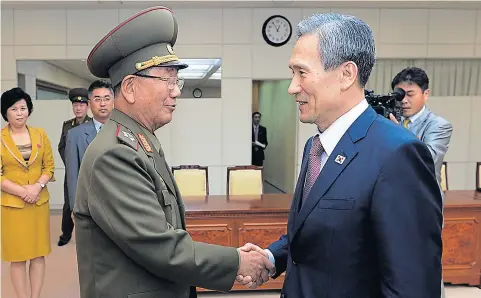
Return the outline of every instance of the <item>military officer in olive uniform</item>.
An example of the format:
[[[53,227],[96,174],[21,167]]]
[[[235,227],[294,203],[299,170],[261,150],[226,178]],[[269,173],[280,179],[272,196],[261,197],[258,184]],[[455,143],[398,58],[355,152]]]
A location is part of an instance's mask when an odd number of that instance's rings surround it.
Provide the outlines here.
[[[237,248],[214,245],[194,241],[186,230],[184,204],[172,174],[166,162],[161,145],[154,134],[155,130],[170,122],[183,82],[178,76],[178,70],[186,67],[175,54],[173,50],[178,31],[177,21],[171,11],[164,7],[153,7],[136,14],[116,27],[96,45],[89,55],[87,64],[91,73],[96,77],[109,78],[114,87],[115,105],[109,120],[86,150],[79,172],[74,210],[77,252],[81,298],[196,298],[195,286],[222,291],[230,291],[237,275],[244,274],[250,276],[259,283],[265,282],[274,267],[264,255],[254,251],[246,252]]]
[[[75,117],[64,122],[63,124],[61,136],[58,146],[58,151],[65,166],[66,165],[65,158],[66,137],[69,130],[74,127],[86,122],[91,121],[91,118],[87,115],[88,109],[88,90],[84,88],[74,88],[69,91],[69,98],[72,103],[72,109]],[[62,217],[62,223],[61,227],[62,233],[58,242],[58,246],[62,246],[68,243],[71,238],[74,225],[71,217],[71,213],[74,206],[70,207],[68,196],[68,189],[66,181],[66,174],[64,180],[64,203]]]

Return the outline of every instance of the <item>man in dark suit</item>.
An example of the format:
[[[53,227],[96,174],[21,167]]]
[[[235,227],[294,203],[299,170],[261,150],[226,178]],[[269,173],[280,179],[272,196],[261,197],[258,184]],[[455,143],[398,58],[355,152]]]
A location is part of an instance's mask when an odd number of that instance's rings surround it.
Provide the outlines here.
[[[114,104],[114,96],[111,84],[103,80],[95,80],[90,86],[88,91],[90,108],[93,116],[92,121],[78,126],[70,130],[67,135],[65,154],[69,203],[70,206],[74,206],[75,198],[77,191],[77,182],[80,165],[86,150],[89,145],[93,140],[103,125],[110,117]]]
[[[262,116],[260,112],[254,112],[252,115],[252,120],[253,124],[252,129],[252,165],[259,166],[263,166],[264,158],[265,160],[265,155],[264,151],[268,144],[267,137],[267,131],[264,126],[260,125],[261,117]]]
[[[375,61],[374,35],[368,25],[353,16],[330,13],[314,15],[298,24],[299,38],[294,48],[290,61],[293,76],[288,92],[294,96],[299,105],[301,122],[316,124],[318,132],[306,141],[302,163],[289,216],[287,233],[264,250],[252,244],[247,244],[241,249],[263,251],[275,264],[276,272],[273,279],[286,272],[281,298],[325,298],[329,297],[382,298],[440,298],[442,240],[441,236],[442,216],[442,199],[436,179],[433,160],[426,145],[410,132],[376,113],[364,98],[364,89]],[[238,275],[239,281],[250,286],[256,286],[247,278]]]
[[[66,138],[68,130],[92,119],[87,115],[88,111],[88,90],[84,88],[74,88],[69,91],[69,98],[72,103],[72,109],[75,117],[64,122],[62,128],[61,137],[58,146],[58,151],[65,166],[65,154]],[[67,171],[65,169],[64,186],[64,202],[62,216],[62,222],[61,226],[62,234],[59,239],[58,246],[62,246],[68,243],[71,238],[74,225],[71,216],[71,209],[74,207],[70,207],[68,199],[68,193],[66,175]]]

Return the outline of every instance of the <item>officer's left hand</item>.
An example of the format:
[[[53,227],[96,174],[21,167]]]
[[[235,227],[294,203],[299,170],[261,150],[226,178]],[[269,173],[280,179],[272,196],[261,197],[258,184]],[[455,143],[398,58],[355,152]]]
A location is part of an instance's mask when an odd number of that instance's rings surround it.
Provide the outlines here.
[[[399,125],[399,121],[397,121],[397,120],[393,115],[391,112],[389,115],[389,119],[395,123],[395,124]]]

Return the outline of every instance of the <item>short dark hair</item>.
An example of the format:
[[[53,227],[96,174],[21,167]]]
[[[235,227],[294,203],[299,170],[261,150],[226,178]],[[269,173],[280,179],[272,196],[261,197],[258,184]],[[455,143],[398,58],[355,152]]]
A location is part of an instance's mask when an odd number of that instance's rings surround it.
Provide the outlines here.
[[[11,89],[4,92],[1,96],[1,113],[4,120],[8,122],[7,116],[7,112],[9,108],[13,106],[14,104],[23,99],[27,102],[26,103],[28,109],[28,113],[29,117],[30,115],[33,111],[33,105],[32,100],[29,94],[28,94],[22,89],[18,87],[16,87]]]
[[[95,89],[104,88],[106,88],[110,90],[113,95],[114,93],[111,83],[108,82],[104,80],[100,79],[95,81],[90,85],[88,90],[89,96],[90,97],[92,93]]]
[[[397,74],[394,78],[391,85],[392,90],[394,90],[395,86],[403,82],[416,84],[421,88],[423,92],[429,88],[429,79],[426,73],[423,69],[415,67],[407,67]]]
[[[261,118],[262,114],[259,112],[254,112],[252,115],[252,119],[255,115],[259,115]]]

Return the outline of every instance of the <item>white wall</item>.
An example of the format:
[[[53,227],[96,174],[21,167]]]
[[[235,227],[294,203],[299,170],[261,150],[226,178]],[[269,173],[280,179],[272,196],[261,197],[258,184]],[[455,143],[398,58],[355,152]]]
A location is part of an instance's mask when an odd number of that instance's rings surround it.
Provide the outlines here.
[[[43,61],[27,61],[17,61],[17,73],[25,75],[25,81],[26,83],[25,90],[32,98],[32,100],[36,99],[36,80],[39,80],[67,88],[68,89],[82,87],[88,89],[90,82],[47,62]]]
[[[175,51],[181,58],[222,58],[222,99],[191,100],[181,99],[172,123],[158,132],[170,165],[195,163],[209,166],[210,189],[213,194],[225,193],[226,177],[226,166],[250,163],[252,79],[287,79],[291,77],[287,64],[295,37],[286,46],[279,48],[270,47],[262,40],[261,29],[265,19],[274,14],[284,14],[294,26],[303,17],[313,13],[331,11],[330,9],[298,8],[231,8],[185,9],[174,10],[180,29]],[[61,9],[60,4],[49,10],[2,9],[1,91],[16,86],[16,59],[85,59],[92,48],[105,34],[127,17],[139,11],[139,9],[94,9],[102,6],[95,2],[92,9]],[[422,58],[429,57],[481,57],[481,10],[429,9],[356,9],[333,10],[357,15],[373,26],[379,57],[401,58],[410,57]],[[481,143],[479,131],[472,125],[480,122],[466,123],[467,115],[473,114],[473,108],[481,108],[480,98],[462,100],[454,98],[446,100],[433,98],[431,104],[443,110],[443,115],[457,125],[453,144],[446,160],[456,162],[450,169],[450,187],[463,188],[469,186],[462,177],[466,177],[475,160],[481,160]],[[54,145],[57,144],[62,121],[71,117],[69,102],[39,102],[35,103],[36,112],[31,122],[46,129]],[[60,158],[56,156],[58,182],[52,185],[52,205],[63,201],[61,188],[63,175],[63,167]],[[298,151],[300,156],[305,141],[314,128],[299,124]],[[46,120],[38,118],[41,111],[55,113]]]
[[[199,99],[212,98],[221,98],[221,88],[211,87],[199,87],[200,90],[201,88],[202,93],[202,97]],[[181,94],[180,98],[193,98],[193,90],[196,88],[192,88],[184,87]]]

